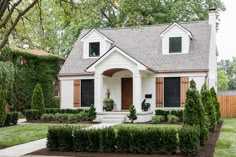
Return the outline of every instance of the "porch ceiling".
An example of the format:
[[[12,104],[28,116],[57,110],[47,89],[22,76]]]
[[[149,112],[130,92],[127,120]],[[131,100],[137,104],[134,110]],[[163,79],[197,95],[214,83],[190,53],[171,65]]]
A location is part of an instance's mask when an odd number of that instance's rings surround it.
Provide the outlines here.
[[[128,69],[119,68],[115,68],[117,69],[111,69],[104,72],[103,75],[107,76],[112,77],[113,74],[120,71],[126,70]]]

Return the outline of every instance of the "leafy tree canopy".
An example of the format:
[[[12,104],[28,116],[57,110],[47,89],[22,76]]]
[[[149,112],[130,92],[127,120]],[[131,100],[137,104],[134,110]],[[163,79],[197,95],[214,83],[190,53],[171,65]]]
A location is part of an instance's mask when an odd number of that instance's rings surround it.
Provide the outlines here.
[[[218,88],[221,89],[236,89],[236,57],[234,57],[230,60],[221,60],[218,64]]]
[[[215,8],[219,11],[224,10],[224,6],[221,0],[142,0],[78,0],[41,0],[36,6],[31,9],[27,15],[19,22],[11,39],[9,44],[14,45],[23,46],[26,44],[30,46],[30,48],[44,49],[50,52],[60,54],[68,54],[70,51],[81,30],[85,28],[102,27],[119,27],[168,23],[182,21],[206,20],[208,17],[208,8]]]

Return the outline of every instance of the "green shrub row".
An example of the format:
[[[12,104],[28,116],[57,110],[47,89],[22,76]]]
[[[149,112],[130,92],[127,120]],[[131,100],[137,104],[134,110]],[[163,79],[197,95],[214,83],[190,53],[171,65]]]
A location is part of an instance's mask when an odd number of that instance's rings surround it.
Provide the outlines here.
[[[48,114],[43,114],[41,117],[41,119],[46,120],[57,120],[61,121],[65,120],[74,121],[81,121],[85,120],[92,121],[96,119],[96,108],[92,104],[88,110],[78,109],[63,109],[59,110],[55,109],[50,109]],[[65,113],[55,113],[55,111],[62,111]]]
[[[83,111],[84,112],[82,112],[75,114],[60,113],[52,114],[43,114],[41,117],[42,120],[52,121],[55,120],[64,121],[66,120],[71,121],[75,121],[73,120],[79,121],[88,120],[88,115],[87,113]]]
[[[154,115],[152,118],[152,119],[151,123],[155,124],[159,124],[161,122],[165,121],[165,117],[162,115]]]
[[[180,129],[179,134],[179,147],[181,152],[185,155],[193,155],[197,154],[197,152],[200,146],[200,133],[199,126],[193,126],[185,125]]]
[[[177,134],[177,130],[173,128],[168,128],[148,127],[144,128],[130,127],[122,127],[116,130],[114,128],[92,129],[81,129],[80,127],[62,126],[53,126],[49,128],[47,139],[48,138],[47,148],[51,150],[69,151],[90,152],[95,152],[99,151],[104,152],[119,152],[142,153],[153,153],[172,154],[176,153],[178,145]]]
[[[160,115],[164,116],[164,121],[168,121],[168,115],[170,114],[175,116],[179,118],[179,120],[177,121],[183,122],[183,112],[184,110],[183,109],[177,110],[166,110],[158,109],[156,110],[155,111],[155,115]]]
[[[16,125],[18,120],[18,113],[16,112],[8,112],[7,114],[6,112],[6,117],[5,121],[4,126]]]
[[[88,110],[80,109],[46,109],[46,114],[41,115],[40,111],[35,109],[26,110],[25,112],[26,120],[28,121],[33,120],[37,120],[41,118],[41,119],[50,121],[51,120],[57,120],[61,121],[66,120],[75,120],[80,121],[85,120],[92,121],[96,119],[96,109],[93,104],[92,104]]]
[[[48,114],[53,114],[60,113],[65,114],[63,113],[70,114],[75,114],[79,113],[83,111],[87,112],[87,110],[83,109],[66,109],[52,108],[45,108],[45,113]]]
[[[33,109],[28,109],[30,110],[25,110],[25,114],[26,118],[27,121],[40,119],[40,114],[39,110]]]

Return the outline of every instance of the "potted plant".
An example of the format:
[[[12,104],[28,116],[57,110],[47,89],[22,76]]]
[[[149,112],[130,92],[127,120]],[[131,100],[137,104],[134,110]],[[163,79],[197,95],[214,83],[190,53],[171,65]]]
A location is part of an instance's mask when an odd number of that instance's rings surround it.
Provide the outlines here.
[[[112,111],[114,107],[114,103],[113,99],[110,98],[111,93],[109,89],[107,89],[106,97],[103,101],[104,105],[103,108],[107,111]]]

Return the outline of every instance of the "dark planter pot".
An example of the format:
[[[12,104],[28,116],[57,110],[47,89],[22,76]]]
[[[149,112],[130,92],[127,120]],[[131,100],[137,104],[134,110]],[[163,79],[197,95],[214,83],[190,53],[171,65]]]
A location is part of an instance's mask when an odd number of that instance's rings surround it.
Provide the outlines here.
[[[114,107],[114,106],[113,102],[104,102],[104,109],[107,111],[112,111]]]

